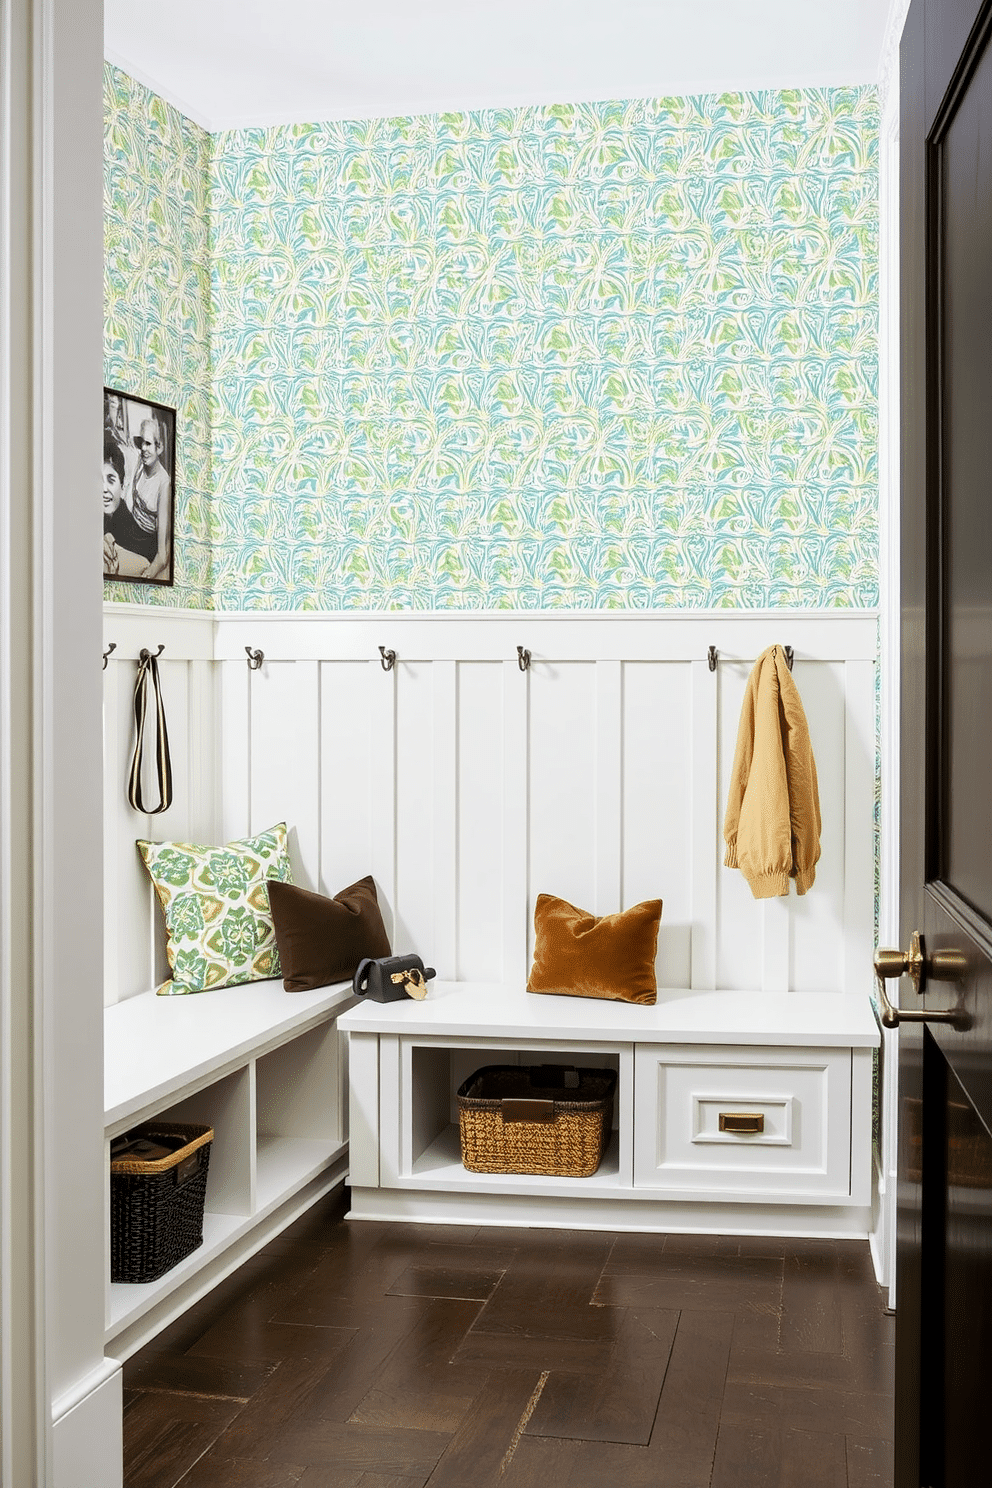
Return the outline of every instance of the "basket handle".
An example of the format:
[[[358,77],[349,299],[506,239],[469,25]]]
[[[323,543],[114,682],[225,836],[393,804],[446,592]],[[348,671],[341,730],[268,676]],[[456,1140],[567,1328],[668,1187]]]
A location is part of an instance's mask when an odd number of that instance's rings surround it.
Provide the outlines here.
[[[174,1170],[175,1174],[175,1187],[179,1187],[198,1172],[201,1165],[202,1148],[198,1148],[178,1164]]]
[[[530,1066],[530,1084],[546,1088],[559,1088],[576,1090],[580,1088],[580,1077],[576,1067],[550,1064]]]
[[[552,1123],[555,1118],[555,1105],[554,1100],[503,1097],[501,1101],[501,1113],[505,1123],[533,1122],[542,1123]]]

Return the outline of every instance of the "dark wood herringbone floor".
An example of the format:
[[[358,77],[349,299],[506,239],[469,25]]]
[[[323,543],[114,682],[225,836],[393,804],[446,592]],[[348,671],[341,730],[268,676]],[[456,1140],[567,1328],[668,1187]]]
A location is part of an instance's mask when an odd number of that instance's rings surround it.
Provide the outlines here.
[[[345,1202],[340,1193],[316,1208],[125,1366],[125,1469],[128,1488],[451,1488],[845,1488],[887,1488],[891,1483],[892,1331],[864,1244],[344,1222]]]

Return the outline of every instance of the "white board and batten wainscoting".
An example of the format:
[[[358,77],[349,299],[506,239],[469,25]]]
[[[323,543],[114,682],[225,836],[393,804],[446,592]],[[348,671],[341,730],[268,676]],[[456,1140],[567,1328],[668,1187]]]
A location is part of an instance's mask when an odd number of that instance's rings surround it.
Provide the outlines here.
[[[229,1227],[210,1255],[148,1305],[108,1301],[108,1345],[128,1352],[342,1175],[346,1133],[336,1117],[320,1125],[317,1091],[326,1080],[331,1105],[344,1100],[345,1070],[329,1051],[343,1025],[351,1037],[351,1178],[355,1214],[504,1223],[865,1235],[870,1223],[871,1053],[879,1038],[869,1004],[873,939],[876,615],[873,611],[507,614],[204,615],[107,605],[104,644],[116,643],[105,673],[108,1132],[125,1128],[134,1113],[219,1109],[228,1129],[212,1163],[208,1200]],[[417,950],[440,976],[426,1003],[353,1007],[341,988],[306,1009],[276,983],[184,1000],[148,996],[167,971],[159,911],[133,843],[137,837],[225,842],[282,821],[287,821],[296,882],[330,895],[371,871],[395,950]],[[772,641],[790,645],[817,759],[823,820],[822,857],[810,894],[756,903],[739,872],[722,868],[722,819],[744,687],[756,655]],[[614,1138],[600,1173],[588,1181],[468,1175],[458,1162],[454,1089],[477,1064],[558,1057],[613,1065],[620,1073]],[[597,914],[662,897],[656,1008],[525,995],[537,893],[551,892]],[[132,691],[138,650],[158,645],[175,772],[175,803],[166,814],[140,818],[125,803]],[[130,1057],[140,1040],[159,1040],[171,1021],[195,1045],[198,1020],[211,1027],[212,1054],[183,1062],[176,1034],[170,1070],[140,1072]],[[712,1124],[726,1102],[766,1115],[762,1136],[725,1138]],[[245,1044],[238,1027],[239,994],[257,999],[256,1030]],[[290,1161],[292,1143],[323,1142],[312,1169]],[[275,1070],[304,1088],[296,1104],[274,1094]],[[249,670],[245,647],[265,653],[260,669]],[[397,653],[386,671],[378,648]]]

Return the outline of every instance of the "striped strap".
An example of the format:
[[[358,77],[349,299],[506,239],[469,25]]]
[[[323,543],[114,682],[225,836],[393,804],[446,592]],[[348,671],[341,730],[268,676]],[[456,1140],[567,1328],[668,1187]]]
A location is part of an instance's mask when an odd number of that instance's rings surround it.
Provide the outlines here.
[[[130,807],[143,814],[158,814],[167,810],[171,805],[173,797],[173,779],[165,713],[156,656],[144,648],[140,653],[138,670],[133,697],[133,709],[135,732],[135,745],[129,773],[127,792]],[[146,807],[143,802],[141,788],[143,746],[148,704],[148,685],[149,675],[152,681],[155,697],[156,732],[155,751],[160,801],[156,807]]]

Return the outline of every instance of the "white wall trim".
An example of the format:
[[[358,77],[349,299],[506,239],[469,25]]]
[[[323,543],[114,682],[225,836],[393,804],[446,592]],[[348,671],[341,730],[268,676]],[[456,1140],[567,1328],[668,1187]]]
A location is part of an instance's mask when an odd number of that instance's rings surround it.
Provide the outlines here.
[[[71,1387],[52,1402],[51,1413],[53,1425],[57,1423],[102,1386],[120,1372],[121,1364],[119,1360],[108,1355],[88,1374],[73,1383]]]
[[[879,944],[897,945],[899,936],[900,654],[900,439],[899,168],[899,104],[898,45],[910,0],[893,0],[884,56],[886,70],[879,143],[880,290],[879,299],[879,566],[880,770],[881,774]],[[881,1168],[877,1222],[873,1246],[879,1283],[888,1287],[890,1307],[895,1305],[896,1185],[898,1110],[897,1098],[898,1030],[883,1030],[882,1062],[883,1076],[879,1161]]]
[[[36,834],[33,765],[35,738],[32,677],[36,630],[32,593],[32,518],[38,460],[38,314],[42,274],[38,251],[39,137],[42,131],[35,82],[41,71],[34,5],[28,0],[4,0],[0,8],[0,1020],[0,1422],[0,1481],[38,1485],[48,1481],[50,1438],[47,1407],[44,1295],[43,1136],[37,1082],[42,1063],[41,1030],[35,1018],[36,933],[31,864]]]

